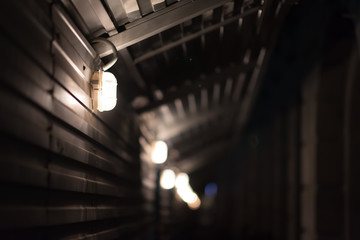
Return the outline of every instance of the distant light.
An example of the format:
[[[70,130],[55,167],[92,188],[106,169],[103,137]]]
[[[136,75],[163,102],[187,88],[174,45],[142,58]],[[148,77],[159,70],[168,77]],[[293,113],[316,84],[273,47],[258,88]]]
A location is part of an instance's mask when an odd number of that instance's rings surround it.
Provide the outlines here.
[[[217,190],[218,188],[216,183],[210,182],[212,183],[208,183],[205,187],[205,195],[208,196],[215,196],[217,194]]]
[[[197,198],[196,192],[195,194],[189,185],[187,187],[177,188],[177,192],[180,197],[181,197],[183,201],[187,203],[191,203],[195,202],[198,197]]]
[[[178,189],[185,188],[188,186],[189,186],[189,176],[185,173],[179,173],[176,178],[176,186]]]
[[[186,186],[188,187],[178,188],[177,187],[177,192],[178,194],[184,202],[188,204],[189,208],[193,209],[194,210],[198,209],[200,206],[201,202],[199,198],[195,192],[192,189],[190,185]]]
[[[198,197],[194,202],[190,203],[188,203],[189,208],[193,210],[195,210],[199,209],[199,208],[201,204],[201,201]]]
[[[101,86],[98,92],[98,108],[97,108],[100,112],[113,110],[112,109],[116,106],[117,102],[117,81],[115,77],[112,73],[108,72],[102,72],[100,79],[101,83],[100,86]]]
[[[151,160],[156,164],[160,164],[164,163],[167,159],[168,153],[168,148],[166,143],[162,141],[157,141],[153,143],[152,142],[152,147]]]
[[[175,181],[176,177],[174,171],[170,169],[167,169],[163,171],[161,175],[160,182],[161,187],[165,189],[172,189],[175,185]]]
[[[195,192],[194,192],[189,183],[189,176],[185,173],[179,173],[176,178],[176,180],[175,185],[177,189],[177,193],[183,201],[187,203],[189,207],[190,208],[194,210],[198,209],[200,206],[201,202],[199,198]]]

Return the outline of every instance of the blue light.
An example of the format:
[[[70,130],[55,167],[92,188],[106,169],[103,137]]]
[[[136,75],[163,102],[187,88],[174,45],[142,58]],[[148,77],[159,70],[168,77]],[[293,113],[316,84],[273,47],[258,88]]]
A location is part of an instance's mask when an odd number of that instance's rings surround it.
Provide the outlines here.
[[[215,196],[217,193],[217,184],[212,182],[210,183],[208,183],[205,187],[205,195],[208,196]]]

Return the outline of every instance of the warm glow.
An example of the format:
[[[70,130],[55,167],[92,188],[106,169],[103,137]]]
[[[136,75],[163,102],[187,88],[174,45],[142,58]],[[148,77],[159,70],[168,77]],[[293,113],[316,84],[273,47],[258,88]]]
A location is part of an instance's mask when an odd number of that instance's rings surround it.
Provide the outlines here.
[[[117,101],[117,81],[115,77],[112,73],[108,72],[103,72],[102,75],[102,79],[100,79],[101,83],[101,88],[99,89],[98,96],[98,108],[99,112],[112,110],[116,105]]]
[[[165,162],[167,160],[168,152],[168,148],[166,143],[162,141],[157,141],[152,144],[152,149],[151,158],[154,164],[161,164]]]
[[[191,203],[188,203],[189,208],[193,210],[195,210],[199,209],[199,208],[201,204],[201,200],[197,197],[195,201]]]
[[[185,173],[179,173],[176,178],[176,183],[175,183],[177,188],[180,189],[185,188],[189,186],[189,178],[187,174]]]
[[[192,203],[196,201],[197,196],[193,191],[190,186],[189,184],[187,187],[185,187],[177,188],[177,192],[178,194],[184,202],[188,203]]]
[[[176,177],[174,171],[170,169],[167,169],[163,171],[161,175],[160,182],[161,187],[165,189],[172,189],[175,185],[175,179]]]
[[[201,204],[201,202],[199,198],[195,192],[194,192],[189,183],[189,178],[187,174],[185,173],[179,173],[176,178],[176,180],[175,185],[177,189],[177,193],[184,202],[186,202],[191,209],[195,210],[199,208]]]

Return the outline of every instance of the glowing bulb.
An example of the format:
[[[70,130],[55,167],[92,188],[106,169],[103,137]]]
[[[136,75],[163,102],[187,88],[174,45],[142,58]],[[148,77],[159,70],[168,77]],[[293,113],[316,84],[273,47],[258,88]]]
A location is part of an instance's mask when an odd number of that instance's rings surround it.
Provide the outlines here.
[[[185,173],[179,173],[176,178],[176,183],[175,183],[177,188],[179,189],[188,187],[189,185],[189,176]]]
[[[157,141],[152,144],[152,149],[151,158],[154,164],[161,164],[165,162],[167,160],[168,152],[168,148],[166,143],[162,141]]]
[[[199,209],[199,208],[201,204],[201,200],[197,197],[195,201],[190,203],[188,203],[189,208],[193,210],[195,210]]]
[[[163,171],[160,179],[160,184],[162,188],[167,189],[172,189],[175,185],[175,179],[176,177],[174,171],[170,169],[167,169]]]
[[[185,173],[179,173],[176,178],[176,180],[175,185],[177,189],[177,193],[183,201],[187,203],[189,207],[190,208],[194,210],[198,209],[200,206],[201,202],[199,198],[195,192],[194,192],[189,183],[189,176]]]
[[[98,92],[98,108],[99,112],[112,110],[116,105],[117,101],[117,81],[115,77],[112,73],[108,72],[102,72],[102,76],[100,80],[101,82],[101,87]]]
[[[193,191],[189,185],[188,187],[178,188],[177,187],[177,192],[178,194],[184,202],[188,203],[192,203],[196,201],[197,196]]]

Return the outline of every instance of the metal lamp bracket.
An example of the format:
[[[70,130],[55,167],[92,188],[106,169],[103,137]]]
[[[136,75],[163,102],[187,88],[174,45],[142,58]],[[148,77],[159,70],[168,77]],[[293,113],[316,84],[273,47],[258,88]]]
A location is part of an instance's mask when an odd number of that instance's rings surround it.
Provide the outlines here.
[[[93,109],[94,110],[98,108],[98,102],[99,104],[98,96],[99,92],[102,88],[102,80],[103,72],[107,70],[113,66],[116,62],[118,58],[116,48],[112,42],[104,38],[98,38],[94,40],[93,39],[92,43],[104,43],[110,45],[112,49],[113,53],[113,57],[109,62],[102,66],[100,59],[98,55],[96,62],[98,62],[97,67],[98,70],[94,72],[92,76],[90,81],[91,85],[91,93],[92,97]]]
[[[97,38],[92,41],[93,45],[95,43],[102,43],[110,45],[111,48],[113,53],[112,52],[113,57],[110,61],[100,68],[104,71],[108,70],[110,68],[115,64],[118,59],[117,51],[116,48],[112,42],[104,38]]]

